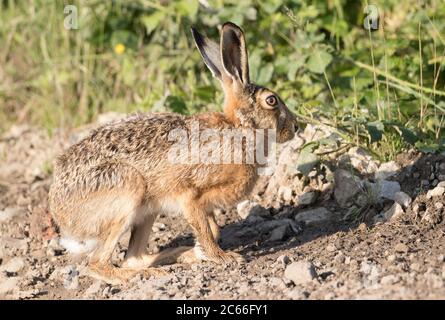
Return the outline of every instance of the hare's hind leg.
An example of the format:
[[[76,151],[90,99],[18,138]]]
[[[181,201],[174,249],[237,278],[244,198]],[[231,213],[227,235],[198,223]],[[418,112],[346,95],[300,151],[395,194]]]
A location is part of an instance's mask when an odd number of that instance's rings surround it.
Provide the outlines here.
[[[145,210],[147,211],[144,215],[143,219],[138,223],[133,225],[131,230],[131,234],[129,242],[128,249],[125,256],[124,266],[130,268],[143,268],[151,265],[151,261],[150,256],[147,252],[147,246],[149,238],[156,215],[148,212],[147,206],[141,206],[139,210]]]
[[[111,259],[113,252],[117,245],[119,240],[133,222],[133,220],[140,220],[145,221],[138,227],[150,225],[150,228],[145,230],[150,230],[151,226],[150,221],[154,220],[154,217],[147,216],[143,217],[138,217],[138,215],[145,214],[143,205],[136,199],[128,198],[121,194],[122,199],[118,200],[117,198],[112,202],[123,201],[132,202],[130,212],[124,212],[119,216],[111,221],[106,229],[109,230],[102,238],[103,240],[91,255],[89,263],[89,267],[92,276],[110,283],[120,283],[134,276],[138,273],[142,273],[145,276],[161,276],[166,274],[165,271],[154,268],[148,268],[146,264],[141,264],[127,265],[126,263],[121,267],[116,267],[111,263]],[[136,235],[138,239],[137,246],[134,239],[129,242],[134,244],[129,248],[133,253],[136,250],[144,250],[148,238],[149,232],[143,233],[142,232]]]
[[[149,214],[145,208],[146,189],[144,180],[137,170],[127,165],[116,163],[105,163],[91,169],[84,177],[83,185],[91,186],[91,190],[83,190],[82,194],[87,195],[70,199],[70,212],[75,213],[69,215],[67,226],[73,234],[98,240],[98,245],[90,255],[89,268],[93,276],[111,283],[120,282],[132,277],[142,269],[135,268],[119,268],[114,266],[111,260],[113,252],[123,234],[135,224],[146,219]],[[163,274],[162,270],[148,268],[142,271],[149,276]]]
[[[138,273],[143,273],[144,276],[160,276],[165,275],[165,271],[154,268],[147,268],[145,265],[133,266],[115,267],[111,262],[111,257],[116,246],[121,236],[127,229],[127,221],[114,221],[113,225],[110,231],[102,245],[98,246],[90,258],[89,264],[89,268],[92,276],[110,283],[120,283],[134,276]],[[137,206],[134,210],[138,211]]]
[[[192,263],[197,261],[195,254],[192,247],[183,246],[175,248],[168,248],[157,254],[148,254],[147,249],[147,245],[152,226],[156,217],[155,215],[146,215],[146,218],[140,223],[133,226],[131,233],[128,250],[125,259],[124,266],[130,268],[142,268],[177,263]]]

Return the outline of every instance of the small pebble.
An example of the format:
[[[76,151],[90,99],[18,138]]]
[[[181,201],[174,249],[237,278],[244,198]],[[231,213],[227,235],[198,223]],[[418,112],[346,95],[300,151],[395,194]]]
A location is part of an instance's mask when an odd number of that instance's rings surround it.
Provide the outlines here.
[[[398,243],[395,247],[395,251],[399,253],[407,253],[409,251],[409,247],[405,244],[401,243]]]

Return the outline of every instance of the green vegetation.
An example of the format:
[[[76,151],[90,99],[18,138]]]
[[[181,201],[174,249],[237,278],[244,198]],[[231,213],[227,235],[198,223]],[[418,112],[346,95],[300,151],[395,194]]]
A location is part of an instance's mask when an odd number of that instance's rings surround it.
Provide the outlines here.
[[[51,129],[60,126],[75,126],[92,121],[100,112],[166,111],[190,113],[221,109],[222,95],[217,82],[206,69],[192,41],[189,29],[192,24],[210,36],[217,37],[219,24],[229,20],[241,25],[246,32],[250,54],[251,80],[275,89],[304,123],[324,123],[334,127],[352,144],[361,144],[385,160],[413,145],[424,151],[442,151],[445,108],[445,6],[442,0],[421,1],[415,0],[389,0],[373,2],[380,11],[379,29],[372,32],[364,28],[366,0],[321,0],[317,1],[291,0],[236,0],[118,1],[0,0],[0,131],[4,131],[13,123],[31,122]],[[69,3],[78,7],[78,30],[64,29],[64,7]]]

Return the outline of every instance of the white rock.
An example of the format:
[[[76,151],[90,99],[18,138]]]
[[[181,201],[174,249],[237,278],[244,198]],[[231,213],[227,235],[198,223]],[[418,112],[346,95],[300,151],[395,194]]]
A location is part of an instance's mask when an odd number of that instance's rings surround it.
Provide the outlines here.
[[[286,287],[282,279],[277,277],[271,277],[269,280],[269,284],[273,287],[277,287],[283,289]]]
[[[293,196],[293,192],[291,188],[287,186],[280,186],[279,191],[278,189],[278,194],[279,198],[287,202],[289,202],[292,200]]]
[[[16,278],[8,278],[4,279],[0,279],[0,295],[5,295],[9,293],[11,293],[17,288],[18,284],[18,279]]]
[[[68,266],[66,271],[68,271],[68,272],[65,277],[63,285],[68,290],[75,290],[78,288],[79,284],[79,273],[77,269],[76,270],[76,266],[72,265],[73,266]]]
[[[387,276],[383,276],[380,281],[382,285],[390,285],[395,283],[400,279],[397,276],[393,275],[385,275]]]
[[[296,215],[295,220],[298,222],[304,222],[308,225],[314,224],[326,221],[330,219],[331,219],[332,215],[330,211],[323,207],[318,208],[306,210],[301,212]]]
[[[164,231],[166,229],[166,225],[162,223],[156,222],[153,225],[152,230],[155,232]]]
[[[102,282],[100,281],[95,281],[85,292],[85,296],[88,297],[90,297],[94,295],[100,291]]]
[[[373,159],[371,155],[367,153],[364,149],[358,147],[354,147],[349,149],[348,153],[344,155],[346,162],[349,162],[357,170],[362,173],[372,174],[378,170],[378,165]]]
[[[287,266],[284,273],[284,277],[292,281],[295,285],[305,284],[312,281],[317,275],[313,264],[307,261],[299,261],[291,263]]]
[[[252,218],[252,216],[267,216],[269,215],[269,211],[254,201],[245,200],[237,204],[237,211],[239,216],[244,219],[248,218]]]
[[[438,183],[437,186],[437,187],[441,187],[445,188],[445,181],[442,181]]]
[[[3,266],[2,265],[2,270],[7,272],[10,273],[16,273],[22,270],[25,266],[25,262],[23,258],[18,257],[14,257],[7,263]]]
[[[332,129],[328,127],[323,125],[319,125],[307,124],[302,134],[302,138],[305,139],[306,143],[312,141],[318,140],[322,138],[327,136],[332,135]]]
[[[377,188],[377,193],[379,198],[384,198],[395,201],[395,194],[401,190],[400,184],[396,181],[392,181],[382,180],[377,183],[373,184],[373,188]]]
[[[335,170],[334,179],[335,183],[334,196],[339,205],[343,207],[347,205],[348,201],[352,199],[361,189],[361,181],[356,177],[348,171],[341,169]]]
[[[366,261],[363,261],[361,264],[360,272],[361,272],[367,275],[370,274],[372,270],[372,266],[373,266],[370,262]]]
[[[250,212],[251,207],[252,209],[251,203],[249,200],[245,200],[237,204],[237,211],[239,216],[244,219],[248,217]]]
[[[403,243],[399,243],[394,247],[395,251],[395,252],[402,253],[407,253],[409,251],[409,247],[405,244]]]
[[[407,194],[401,191],[394,193],[394,200],[404,208],[407,209],[412,202],[412,201],[411,197]]]
[[[383,214],[385,215],[386,220],[396,220],[401,217],[404,213],[402,206],[399,203],[395,202],[391,208]]]
[[[430,199],[435,196],[442,196],[445,192],[445,188],[443,187],[439,187],[439,186],[433,189],[428,191],[426,196],[429,200]]]
[[[289,257],[286,255],[281,255],[277,258],[277,262],[281,264],[283,267],[287,267],[286,266],[290,261]]]
[[[314,192],[306,192],[306,193],[299,195],[297,199],[298,199],[297,202],[298,205],[310,205],[314,203],[317,198],[317,194]]]
[[[305,293],[301,290],[297,288],[295,288],[291,290],[287,293],[288,298],[292,300],[303,300],[307,299],[307,297]]]
[[[369,282],[369,286],[370,285],[378,283],[379,278],[380,274],[380,268],[376,265],[371,263],[369,273],[367,277],[367,281]]]
[[[384,180],[390,177],[395,175],[400,169],[400,167],[396,162],[392,161],[385,163],[381,164],[381,165],[375,174],[375,179],[378,180]]]

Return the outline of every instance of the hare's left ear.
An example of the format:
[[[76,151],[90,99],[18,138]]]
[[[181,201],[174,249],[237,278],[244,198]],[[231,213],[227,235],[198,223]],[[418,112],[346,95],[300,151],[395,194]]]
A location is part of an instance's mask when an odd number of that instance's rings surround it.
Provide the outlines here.
[[[219,44],[215,42],[200,34],[196,29],[192,27],[191,30],[196,45],[205,63],[212,73],[214,77],[218,78],[221,81],[223,81],[223,72],[224,72],[221,60]]]
[[[229,76],[245,85],[250,83],[249,74],[248,57],[244,34],[241,28],[230,22],[226,22],[222,28],[220,48],[221,46],[221,58],[224,70]]]

